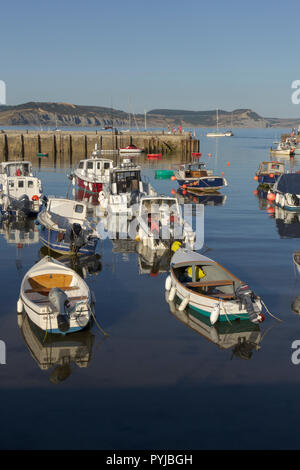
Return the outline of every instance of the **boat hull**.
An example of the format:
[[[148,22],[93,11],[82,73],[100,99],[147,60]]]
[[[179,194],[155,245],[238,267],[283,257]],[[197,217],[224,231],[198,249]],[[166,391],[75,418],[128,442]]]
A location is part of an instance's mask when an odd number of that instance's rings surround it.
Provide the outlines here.
[[[40,240],[45,246],[58,253],[63,254],[67,254],[72,255],[76,253],[71,249],[70,243],[62,241],[57,241],[60,231],[48,229],[47,227],[42,226],[40,233]],[[95,252],[97,246],[98,240],[97,238],[92,238],[87,244],[83,246],[78,250],[77,254],[93,255]]]
[[[82,189],[86,192],[95,193],[99,193],[101,190],[102,192],[103,184],[102,182],[91,182],[87,180],[85,180],[81,178],[76,175],[75,178],[76,183],[78,187],[78,188]]]
[[[218,177],[214,178],[212,177],[208,177],[210,178],[189,178],[183,179],[177,178],[177,181],[180,186],[186,185],[188,189],[189,188],[194,190],[209,191],[215,191],[220,189],[224,186],[224,182],[223,178]]]

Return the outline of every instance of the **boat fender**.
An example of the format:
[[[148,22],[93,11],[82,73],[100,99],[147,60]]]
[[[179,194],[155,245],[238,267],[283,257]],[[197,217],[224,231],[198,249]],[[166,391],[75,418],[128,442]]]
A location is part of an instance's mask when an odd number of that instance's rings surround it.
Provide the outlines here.
[[[172,302],[174,300],[176,293],[176,288],[177,287],[173,286],[170,291],[169,296],[169,302]]]
[[[210,315],[210,321],[211,325],[213,325],[218,321],[220,314],[220,303],[218,303],[214,304],[214,305]]]
[[[276,205],[279,205],[280,195],[279,193],[276,193],[275,202]]]
[[[99,194],[99,201],[103,199],[104,199],[105,196],[104,191],[100,191]]]
[[[187,295],[182,301],[180,304],[179,308],[177,309],[181,312],[184,311],[187,306],[189,302],[189,295]]]
[[[18,313],[17,318],[18,327],[21,328],[23,323],[23,317],[22,313]]]
[[[57,322],[58,328],[61,332],[65,332],[69,330],[70,326],[70,321],[68,311],[70,305],[69,302],[68,297],[64,291],[59,288],[55,287],[50,290],[48,295],[49,301],[54,307],[56,311],[57,317]]]
[[[257,321],[258,323],[262,323],[265,319],[265,315],[262,313],[260,313],[257,317]]]
[[[165,282],[165,289],[166,291],[170,291],[170,290],[172,286],[172,280],[170,275],[168,275]]]
[[[19,298],[18,302],[17,303],[17,313],[20,314],[23,312],[23,303],[21,299]]]

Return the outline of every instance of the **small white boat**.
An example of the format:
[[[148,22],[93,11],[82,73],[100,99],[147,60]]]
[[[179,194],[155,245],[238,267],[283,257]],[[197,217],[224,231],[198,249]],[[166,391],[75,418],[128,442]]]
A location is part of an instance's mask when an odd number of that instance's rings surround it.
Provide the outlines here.
[[[141,199],[139,206],[137,241],[140,241],[143,245],[148,246],[154,250],[163,250],[170,249],[174,241],[180,241],[184,243],[186,247],[193,249],[195,241],[195,234],[190,225],[183,220],[178,202],[175,197],[161,196],[146,196]]]
[[[233,135],[234,134],[230,131],[226,131],[226,132],[219,131],[218,116],[218,108],[216,111],[216,119],[217,129],[216,131],[208,132],[206,135],[206,137],[224,137]]]
[[[264,319],[260,298],[244,283],[226,269],[216,262],[200,254],[187,249],[179,248],[175,253],[171,260],[170,275],[167,277],[165,287],[168,292],[168,301],[172,302],[177,297],[179,304],[179,311],[183,311],[187,307],[209,318],[212,325],[218,321],[249,320],[255,323],[261,323]]]
[[[100,212],[107,212],[111,214],[125,214],[129,217],[136,216],[138,211],[138,204],[141,198],[146,195],[156,196],[158,194],[146,179],[142,179],[141,172],[141,167],[132,162],[130,159],[124,159],[122,163],[110,171],[110,182],[103,186],[103,190],[99,194],[99,204]]]
[[[81,330],[87,326],[91,318],[93,308],[95,303],[95,299],[85,281],[74,271],[51,257],[46,256],[29,270],[25,275],[22,281],[20,291],[20,297],[17,304],[17,312],[22,314],[23,308],[33,323],[43,330],[52,333],[68,333]]]
[[[271,145],[270,150],[270,154],[273,156],[287,156],[289,157],[294,155],[294,146],[293,148],[290,144],[283,142],[275,142]]]
[[[136,146],[132,144],[128,146],[123,148],[120,148],[119,151],[120,154],[132,154],[132,155],[144,153],[144,149],[136,147]]]
[[[42,184],[40,179],[35,176],[32,171],[32,164],[28,161],[11,161],[0,163],[0,212],[4,215],[12,215],[18,217],[19,215],[34,216],[38,213],[43,204],[42,193]]]

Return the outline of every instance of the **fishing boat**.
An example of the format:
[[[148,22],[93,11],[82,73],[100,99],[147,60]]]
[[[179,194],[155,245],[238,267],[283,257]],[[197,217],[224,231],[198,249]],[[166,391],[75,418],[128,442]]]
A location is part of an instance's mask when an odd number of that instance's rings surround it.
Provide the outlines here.
[[[179,166],[179,169],[174,172],[174,177],[178,184],[182,187],[186,189],[192,189],[195,191],[212,191],[214,192],[220,189],[224,186],[227,186],[227,181],[223,176],[219,176],[213,175],[213,170],[207,170],[205,163],[198,162],[196,163],[191,163]]]
[[[290,144],[283,142],[275,142],[271,145],[270,150],[270,155],[275,156],[287,156],[289,157],[294,155],[294,146],[293,148]]]
[[[84,329],[88,325],[93,313],[92,309],[95,303],[95,299],[88,286],[82,278],[74,271],[58,261],[48,256],[46,256],[32,267],[25,275],[22,281],[20,291],[20,296],[17,305],[17,311],[19,315],[25,310],[31,321],[43,330],[52,333],[68,333]]]
[[[119,151],[120,154],[131,154],[135,155],[136,154],[140,154],[144,152],[144,149],[138,147],[132,144],[128,146],[120,148]]]
[[[209,318],[211,324],[215,324],[218,321],[231,321],[236,319],[245,320],[249,320],[255,323],[261,323],[264,319],[260,298],[244,283],[226,269],[216,262],[200,254],[184,248],[178,248],[171,260],[170,274],[166,280],[165,287],[168,292],[168,301],[172,302],[177,297],[179,304],[179,311],[183,311],[187,307]]]
[[[73,172],[70,176],[74,184],[75,184],[86,192],[91,192],[98,193],[103,189],[103,184],[108,182],[109,180],[110,171],[113,167],[113,162],[111,159],[103,158],[101,153],[98,149],[98,145],[95,143],[95,148],[90,158],[80,160],[79,164],[74,168]]]
[[[219,322],[211,326],[209,319],[203,315],[189,308],[184,311],[179,311],[178,307],[174,301],[169,303],[170,311],[172,315],[203,338],[214,344],[223,351],[231,350],[231,360],[234,357],[245,360],[251,359],[254,351],[260,350],[262,337],[259,325],[248,320],[233,322],[234,323],[224,322]]]
[[[265,161],[260,164],[258,171],[256,173],[257,180],[260,186],[271,187],[285,171],[284,163],[276,161]]]
[[[286,173],[281,175],[272,188],[269,192],[267,196],[268,200],[274,200],[275,204],[286,210],[296,211],[300,211],[300,173]]]
[[[0,211],[3,217],[4,216],[12,215],[17,217],[20,216],[33,217],[37,215],[43,204],[42,191],[42,184],[40,179],[33,174],[31,161],[12,161],[10,162],[0,162]]]
[[[40,239],[42,243],[50,249],[59,253],[78,254],[94,254],[98,240],[98,236],[91,223],[87,218],[87,214],[88,208],[86,203],[68,199],[51,197],[47,201],[46,206],[40,213],[37,220],[40,227]]]
[[[18,315],[18,325],[21,331],[25,343],[32,357],[40,369],[49,373],[49,379],[51,383],[58,384],[66,380],[71,375],[73,367],[85,368],[89,366],[92,358],[92,350],[94,342],[94,335],[90,329],[65,335],[48,333],[47,335],[37,326],[33,323],[27,315]]]
[[[143,245],[148,246],[153,250],[163,251],[171,248],[174,241],[182,241],[186,246],[193,250],[195,241],[195,234],[190,224],[183,220],[180,207],[176,198],[167,196],[146,196],[141,198],[139,205],[138,220],[137,241],[140,241]]]
[[[157,193],[146,178],[142,179],[141,172],[141,167],[132,162],[130,159],[124,159],[122,163],[110,171],[110,180],[108,184],[104,185],[103,189],[99,194],[100,211],[107,212],[113,214],[125,214],[129,217],[133,217],[137,214],[138,204],[141,198],[146,195],[156,196]]]

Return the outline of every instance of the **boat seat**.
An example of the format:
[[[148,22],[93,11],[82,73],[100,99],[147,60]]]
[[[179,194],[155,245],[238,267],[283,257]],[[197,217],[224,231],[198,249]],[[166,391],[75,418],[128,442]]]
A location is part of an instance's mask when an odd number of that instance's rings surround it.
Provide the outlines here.
[[[30,289],[25,290],[25,293],[49,293],[52,288],[42,287],[38,287],[40,288]],[[58,288],[64,291],[77,290],[80,288],[77,286],[68,286],[64,287],[60,287]]]
[[[188,287],[204,287],[223,286],[228,286],[233,285],[233,280],[221,280],[219,281],[203,281],[193,282],[189,282],[183,283]]]

